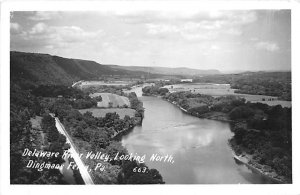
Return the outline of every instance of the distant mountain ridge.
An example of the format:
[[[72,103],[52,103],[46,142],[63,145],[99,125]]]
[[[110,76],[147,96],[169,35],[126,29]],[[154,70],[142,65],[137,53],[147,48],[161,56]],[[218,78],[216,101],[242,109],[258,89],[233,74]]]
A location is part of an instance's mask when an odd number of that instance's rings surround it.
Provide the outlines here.
[[[195,76],[204,75],[221,74],[220,71],[214,69],[206,70],[195,69],[182,67],[175,68],[161,67],[157,67],[145,66],[147,67],[141,66],[126,66],[112,65],[108,65],[114,68],[127,70],[134,71],[132,70],[147,72],[154,74],[174,75],[178,75]]]
[[[80,80],[97,80],[103,78],[103,77],[108,78],[114,77],[119,78],[162,78],[167,75],[182,75],[209,74],[217,74],[220,72],[213,70],[203,71],[194,69],[184,68],[147,67],[139,67],[133,66],[129,67],[116,65],[106,65],[100,64],[94,61],[77,59],[65,58],[57,56],[53,56],[48,54],[32,53],[14,51],[10,51],[10,67],[11,81],[13,81],[25,85],[53,84],[66,85],[70,86],[73,83]]]
[[[73,83],[79,80],[96,80],[102,77],[109,77],[118,75],[123,77],[134,78],[140,78],[145,75],[147,75],[147,73],[139,71],[129,71],[121,69],[112,68],[108,66],[100,64],[96,62],[87,60],[65,58],[57,56],[53,56],[48,54],[30,53],[11,51],[10,54],[10,64],[11,80],[21,84],[28,83],[33,85],[44,84],[54,84],[67,85],[69,86]],[[151,74],[147,76],[154,77],[160,76],[160,75]]]

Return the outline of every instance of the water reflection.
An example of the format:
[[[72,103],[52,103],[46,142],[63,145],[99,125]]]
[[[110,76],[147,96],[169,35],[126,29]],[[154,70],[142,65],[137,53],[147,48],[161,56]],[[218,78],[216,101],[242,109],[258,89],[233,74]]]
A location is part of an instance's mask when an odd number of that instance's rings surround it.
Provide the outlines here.
[[[243,165],[238,165],[232,157],[232,152],[228,144],[228,139],[233,136],[228,123],[220,122],[211,120],[201,119],[187,115],[170,103],[154,97],[141,97],[145,108],[145,117],[142,126],[135,127],[133,131],[122,138],[122,144],[127,148],[129,152],[136,153],[140,155],[146,154],[146,163],[149,167],[158,169],[167,183],[174,184],[196,184],[219,183],[267,183],[267,181],[263,180],[260,175],[251,173],[253,172]],[[174,158],[174,164],[170,163],[155,162],[149,161],[150,156],[156,153],[163,155],[172,155]]]

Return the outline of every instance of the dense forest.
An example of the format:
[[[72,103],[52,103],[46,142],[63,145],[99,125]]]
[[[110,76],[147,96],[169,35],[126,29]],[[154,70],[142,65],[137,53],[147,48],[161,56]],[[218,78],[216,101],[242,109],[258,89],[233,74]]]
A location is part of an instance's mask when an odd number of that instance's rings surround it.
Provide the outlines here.
[[[273,172],[274,170],[273,176],[279,178],[287,183],[291,183],[292,177],[292,133],[291,108],[282,108],[280,105],[276,106],[267,106],[258,103],[252,104],[247,103],[247,104],[234,108],[229,114],[232,119],[240,121],[232,125],[232,130],[234,133],[234,137],[229,141],[237,153],[237,154],[241,154],[245,153],[251,155],[250,164],[267,172]]]
[[[279,105],[275,106],[270,106],[260,103],[254,103],[246,102],[245,99],[235,96],[229,96],[213,97],[208,95],[196,94],[189,92],[182,92],[168,93],[166,89],[155,86],[143,88],[143,92],[148,95],[159,95],[168,101],[181,107],[188,113],[196,117],[220,120],[231,122],[231,128],[235,135],[228,141],[238,155],[246,155],[249,159],[249,164],[267,173],[271,173],[272,177],[277,179],[286,183],[291,183],[292,175],[292,155],[291,108],[284,108]]]
[[[75,143],[77,151],[85,154],[89,151],[102,152],[112,155],[128,153],[121,143],[113,139],[118,133],[127,129],[131,129],[136,125],[140,124],[143,117],[144,110],[142,104],[137,98],[135,92],[128,95],[132,108],[136,110],[136,115],[132,118],[125,116],[122,120],[117,113],[107,113],[105,117],[96,118],[89,112],[82,114],[77,110],[79,109],[95,107],[101,98],[91,98],[86,92],[61,85],[44,85],[34,86],[29,90],[20,87],[16,84],[12,84],[11,91],[11,183],[18,184],[28,183],[53,184],[66,184],[60,171],[56,169],[37,171],[36,169],[26,168],[26,164],[29,159],[21,155],[24,148],[45,150],[58,152],[62,154],[64,150],[68,149],[68,145],[65,144],[66,138],[57,131],[54,119],[48,113],[54,113],[62,122]],[[95,183],[100,184],[108,184],[112,183],[119,184],[164,184],[163,179],[156,169],[150,169],[144,164],[133,161],[113,161],[107,162],[102,162],[105,167],[105,171],[101,172],[92,170],[91,174]],[[32,129],[31,120],[38,116],[42,116],[40,124],[42,130],[39,131]],[[50,158],[48,162],[61,164],[64,162],[62,158]],[[85,164],[89,165],[92,169],[98,162],[97,160],[85,160]],[[133,172],[134,168],[138,169],[139,167],[148,169],[147,173]],[[82,179],[78,176],[78,172],[75,171],[76,180],[82,184]],[[32,160],[41,161],[42,159],[29,157]]]
[[[97,101],[101,100],[97,97],[98,98],[91,98],[87,93],[83,93],[82,91],[78,89],[74,89],[74,88],[61,85],[39,85],[41,86],[34,87],[31,92],[34,96],[40,97],[42,103],[44,103],[48,101],[54,101],[57,99],[65,99],[69,105],[70,104],[73,107],[77,109],[82,109],[94,107],[97,105]],[[44,104],[42,105],[46,106],[48,105]]]
[[[54,102],[49,102],[47,108],[57,116],[64,125],[75,143],[79,151],[85,154],[90,151],[101,152],[114,156],[118,152],[121,154],[126,154],[128,153],[124,147],[117,141],[112,140],[118,133],[132,128],[142,121],[135,118],[136,117],[141,118],[143,117],[143,106],[134,93],[129,94],[129,99],[131,103],[131,107],[137,111],[134,118],[130,118],[129,116],[125,116],[124,119],[120,119],[119,115],[115,113],[108,113],[103,117],[94,117],[89,111],[82,115],[73,105],[71,100],[62,97]],[[127,171],[128,167],[144,167],[149,168],[143,164],[139,164],[134,161],[130,162],[126,162],[124,161],[117,161],[103,162],[107,168],[103,173],[92,169],[92,174],[94,182],[99,183],[120,183],[124,184],[129,183],[133,184],[136,182],[144,182],[145,184],[154,183],[164,183],[162,178],[156,170],[150,169],[148,173],[136,173],[131,170]],[[84,162],[92,168],[96,166],[97,160],[87,160]]]
[[[67,139],[56,130],[54,119],[45,113],[39,103],[39,100],[29,92],[21,89],[18,85],[12,84],[11,87],[10,105],[11,103],[10,116],[10,163],[11,184],[60,184],[64,183],[62,175],[58,169],[45,169],[42,171],[38,171],[37,169],[27,168],[26,167],[30,159],[38,163],[44,162],[49,163],[63,164],[62,158],[49,158],[47,159],[39,157],[35,157],[22,156],[24,149],[35,150],[33,149],[57,152],[61,152],[69,147],[65,143]],[[43,115],[40,131],[33,128],[30,119],[38,115]]]

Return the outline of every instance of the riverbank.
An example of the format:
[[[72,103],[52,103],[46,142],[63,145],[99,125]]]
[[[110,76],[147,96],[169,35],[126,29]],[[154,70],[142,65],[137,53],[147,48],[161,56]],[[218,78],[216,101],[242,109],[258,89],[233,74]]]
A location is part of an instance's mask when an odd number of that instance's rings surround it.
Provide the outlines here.
[[[256,163],[252,165],[252,164],[249,163],[254,161],[253,160],[249,155],[246,154],[242,157],[235,154],[234,148],[230,143],[229,145],[233,151],[233,155],[234,159],[235,159],[242,163],[252,170],[256,171],[257,172],[263,176],[269,179],[275,183],[282,184],[289,183],[289,182],[282,178],[277,178],[280,177],[277,173],[273,171],[266,171],[268,170],[264,169],[264,165],[263,165]],[[224,118],[224,115],[217,115],[213,112],[209,112],[209,113],[202,114],[199,118],[203,118],[225,122],[235,122],[235,121]],[[172,102],[166,99],[165,100],[171,103],[176,106],[184,112],[191,115],[187,110],[183,108],[176,102]]]
[[[270,167],[266,165],[263,165],[259,164],[252,159],[251,155],[247,154],[243,151],[241,155],[237,155],[235,151],[236,151],[236,147],[233,146],[235,145],[229,144],[233,152],[232,154],[234,159],[243,164],[253,171],[268,179],[274,183],[282,184],[291,183],[287,179],[282,176],[280,176]],[[195,117],[226,122],[237,122],[233,120],[230,120],[228,115],[226,113],[216,112],[209,112]],[[165,100],[174,105],[184,112],[185,113],[190,115],[193,116],[189,111],[181,107],[177,102],[173,101],[173,102],[167,99],[162,96],[156,95],[152,95],[152,96]]]
[[[229,146],[231,147],[233,156],[234,159],[243,164],[253,171],[254,171],[265,177],[270,180],[276,184],[288,184],[292,182],[290,182],[282,176],[280,176],[274,171],[269,168],[269,170],[268,171],[265,165],[258,164],[257,162],[254,162],[252,157],[250,156],[252,155],[247,154],[244,152],[241,153],[243,154],[238,155],[235,150],[236,148],[234,144],[230,143]]]
[[[235,122],[235,121],[228,119],[228,115],[224,113],[218,112],[210,112],[200,115],[197,116],[193,115],[185,109],[180,106],[177,102],[173,101],[173,102],[160,96],[156,96],[156,97],[161,98],[164,100],[165,100],[176,106],[184,112],[192,116],[198,117],[199,118],[203,118],[207,119],[220,121],[225,122]]]
[[[133,130],[135,126],[143,124],[142,123],[143,119],[140,117],[135,117],[135,121],[133,125],[130,125],[130,127],[122,130],[115,134],[110,138],[113,140],[117,140],[121,138],[123,136],[127,134]]]
[[[180,106],[177,102],[173,101],[171,101],[168,99],[164,98],[164,96],[157,95],[151,94],[144,94],[143,92],[143,96],[150,96],[159,98],[169,102],[177,107],[185,113],[195,117],[207,119],[220,121],[223,122],[235,122],[234,120],[230,120],[228,115],[226,113],[218,112],[209,112],[199,115],[193,115],[187,110]]]

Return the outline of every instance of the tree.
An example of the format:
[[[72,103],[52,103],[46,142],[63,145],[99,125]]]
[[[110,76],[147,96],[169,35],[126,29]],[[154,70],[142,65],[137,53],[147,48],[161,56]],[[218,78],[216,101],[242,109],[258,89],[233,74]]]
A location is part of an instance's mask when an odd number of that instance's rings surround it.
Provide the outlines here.
[[[170,91],[166,88],[159,88],[158,92],[160,95],[164,95]]]
[[[230,118],[234,120],[239,119],[246,119],[254,115],[254,113],[253,109],[252,109],[247,106],[241,106],[234,108],[229,114]]]
[[[91,139],[92,150],[96,151],[100,149],[100,148],[104,148],[108,145],[109,139],[109,138],[105,132],[103,131],[96,131]]]
[[[106,148],[106,153],[110,155],[112,158],[117,155],[118,152],[120,157],[121,154],[122,155],[126,155],[128,153],[126,149],[123,147],[121,143],[116,141],[112,141]],[[111,164],[116,165],[121,165],[122,163],[123,162],[116,160],[118,161],[112,161]]]
[[[246,134],[246,130],[242,128],[236,128],[234,131],[234,137],[237,144],[241,144],[243,142],[243,138],[244,138]]]
[[[74,131],[73,136],[81,138],[84,136],[83,129],[82,127],[78,126],[77,126]]]
[[[199,116],[199,115],[209,112],[209,107],[206,105],[202,105],[204,106],[200,106],[189,109],[188,111],[193,115]]]
[[[100,94],[99,96],[94,97],[93,99],[97,101],[98,102],[102,102],[102,98]]]

